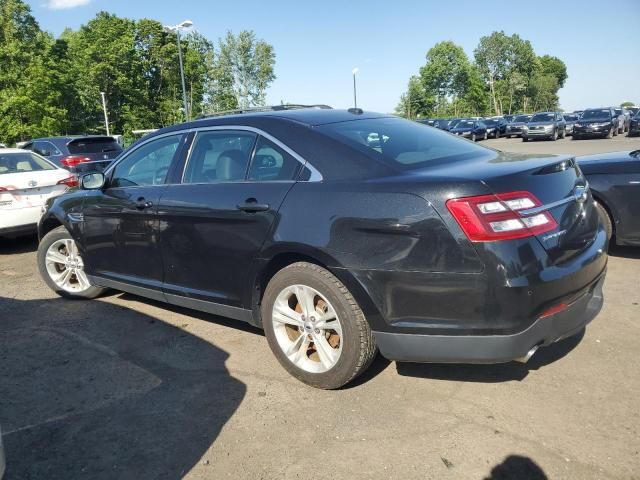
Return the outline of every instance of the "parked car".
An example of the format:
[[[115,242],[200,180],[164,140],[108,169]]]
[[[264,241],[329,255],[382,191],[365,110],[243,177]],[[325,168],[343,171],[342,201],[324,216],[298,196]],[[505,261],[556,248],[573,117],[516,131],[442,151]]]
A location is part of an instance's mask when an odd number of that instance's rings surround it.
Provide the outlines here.
[[[604,221],[608,237],[613,237],[616,244],[623,245],[640,246],[640,150],[628,152],[618,152],[585,156],[577,158],[581,169],[588,181],[598,209]]]
[[[3,149],[8,147],[3,143],[0,143],[0,149]]]
[[[29,233],[35,233],[43,204],[49,198],[63,193],[73,186],[77,186],[77,180],[66,170],[60,168],[33,152],[17,149],[0,149],[0,236],[11,237]]]
[[[466,119],[464,120],[460,120],[450,131],[452,134],[465,137],[475,142],[481,139],[487,140],[488,136],[487,128],[482,120]]]
[[[640,135],[640,113],[637,113],[631,120],[628,135],[629,136],[631,137]]]
[[[515,115],[507,114],[508,115],[503,115],[502,119],[503,118],[507,123],[510,123],[515,117]]]
[[[628,131],[631,118],[631,112],[624,108],[614,108],[615,115],[618,115],[619,122],[618,125],[618,134],[622,134]]]
[[[639,111],[640,113],[640,107],[632,106],[634,107],[627,107],[627,109],[630,113],[632,118],[638,114]]]
[[[581,118],[584,112],[584,110],[576,110],[578,111],[575,111],[572,113],[578,116],[578,118]]]
[[[488,137],[499,138],[502,136],[507,134],[507,121],[503,118],[494,118],[486,119],[482,122],[486,125],[487,133]]]
[[[531,119],[532,115],[522,114],[524,115],[519,115],[514,117],[511,122],[507,126],[507,132],[506,134],[507,138],[511,138],[513,135],[517,137],[522,135],[522,130]]]
[[[421,119],[417,119],[416,122],[424,124],[430,126],[434,126],[436,119],[426,118],[422,119],[421,117]]]
[[[578,119],[578,116],[574,114],[563,114],[563,115],[565,122],[565,133],[568,137],[569,136],[573,135],[573,128],[575,123]]]
[[[24,149],[31,150],[46,158],[59,166],[75,173],[85,173],[91,171],[102,170],[108,166],[123,150],[115,138],[108,136],[84,136],[80,137],[53,137],[33,139],[24,145]]]
[[[138,142],[105,171],[81,176],[82,189],[49,201],[39,225],[38,266],[45,281],[56,293],[69,298],[94,298],[108,287],[245,321],[264,329],[270,348],[284,368],[301,381],[320,388],[339,388],[366,369],[379,349],[386,358],[399,361],[486,363],[526,360],[540,347],[579,332],[601,309],[606,262],[606,235],[583,175],[569,156],[511,154],[490,149],[408,120],[352,109],[348,111],[299,109],[214,117],[165,128]],[[369,145],[367,138],[383,139]]]
[[[566,124],[561,112],[542,112],[534,114],[528,123],[522,130],[522,139],[526,142],[531,139],[539,138],[556,141],[559,138],[564,138],[566,134],[565,129]]]
[[[597,136],[611,138],[618,134],[619,116],[615,114],[614,110],[608,106],[604,108],[595,108],[585,110],[579,120],[574,123],[573,141],[581,138]]]

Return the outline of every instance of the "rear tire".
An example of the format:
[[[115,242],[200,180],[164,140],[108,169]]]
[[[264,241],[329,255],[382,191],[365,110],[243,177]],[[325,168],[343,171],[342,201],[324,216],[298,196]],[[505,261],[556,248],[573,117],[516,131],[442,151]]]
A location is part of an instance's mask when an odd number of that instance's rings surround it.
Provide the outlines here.
[[[609,214],[605,208],[601,204],[601,203],[596,201],[595,206],[601,218],[604,225],[608,241],[610,241],[612,237],[613,233],[613,223]]]
[[[42,239],[38,247],[37,258],[38,268],[43,279],[50,288],[60,296],[71,299],[92,299],[102,294],[106,289],[92,285],[84,272],[84,264],[73,238],[64,226],[60,226],[46,234]]]
[[[377,350],[374,336],[357,302],[344,285],[329,271],[317,265],[305,262],[297,262],[286,267],[275,274],[265,290],[261,307],[262,321],[269,346],[281,365],[294,377],[310,386],[323,389],[337,389],[347,384],[367,369],[375,357]],[[324,314],[328,320],[322,320]]]

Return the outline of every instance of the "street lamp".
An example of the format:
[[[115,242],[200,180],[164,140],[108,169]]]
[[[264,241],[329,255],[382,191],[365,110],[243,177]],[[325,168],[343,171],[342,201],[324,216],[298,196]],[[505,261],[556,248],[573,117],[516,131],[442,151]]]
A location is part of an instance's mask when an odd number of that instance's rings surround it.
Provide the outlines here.
[[[100,92],[102,100],[103,109],[105,124],[106,132],[107,136],[110,136],[110,132],[109,125],[107,109],[106,104],[105,92]]]
[[[356,75],[359,71],[359,69],[357,67],[352,70],[353,80],[353,90],[354,104],[354,108],[357,108],[357,102],[356,83]]]
[[[177,41],[179,58],[179,62],[183,97],[184,108],[186,120],[189,121],[189,111],[185,83],[183,62],[182,55],[180,36],[180,30],[191,27],[194,23],[190,20],[186,20],[175,26],[165,26],[163,27],[166,32],[175,32],[177,37]]]

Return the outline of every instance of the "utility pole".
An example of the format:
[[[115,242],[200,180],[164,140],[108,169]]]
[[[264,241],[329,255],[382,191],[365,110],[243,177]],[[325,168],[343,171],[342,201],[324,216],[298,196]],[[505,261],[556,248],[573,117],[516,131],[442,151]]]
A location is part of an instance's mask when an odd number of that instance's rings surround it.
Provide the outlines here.
[[[105,92],[100,92],[101,95],[103,108],[105,125],[106,131],[107,136],[110,136],[110,132],[109,125],[107,109],[106,105],[106,101]]]

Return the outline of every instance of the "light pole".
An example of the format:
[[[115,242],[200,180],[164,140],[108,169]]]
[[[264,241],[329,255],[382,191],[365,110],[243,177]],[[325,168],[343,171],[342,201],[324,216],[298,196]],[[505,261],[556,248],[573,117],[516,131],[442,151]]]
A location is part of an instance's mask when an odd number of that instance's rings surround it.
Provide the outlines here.
[[[108,118],[106,103],[106,101],[105,92],[100,92],[101,95],[103,108],[104,116],[106,131],[107,136],[110,136],[110,132]]]
[[[190,117],[189,112],[186,89],[185,83],[183,62],[182,55],[180,35],[180,30],[182,29],[191,27],[194,23],[190,20],[186,20],[175,26],[164,26],[164,30],[168,32],[175,32],[177,37],[178,52],[179,58],[179,63],[183,96],[183,100],[185,116],[186,120],[188,121]]]
[[[353,92],[354,104],[354,108],[357,108],[357,98],[356,79],[356,74],[360,71],[357,67],[352,70],[353,80]]]

